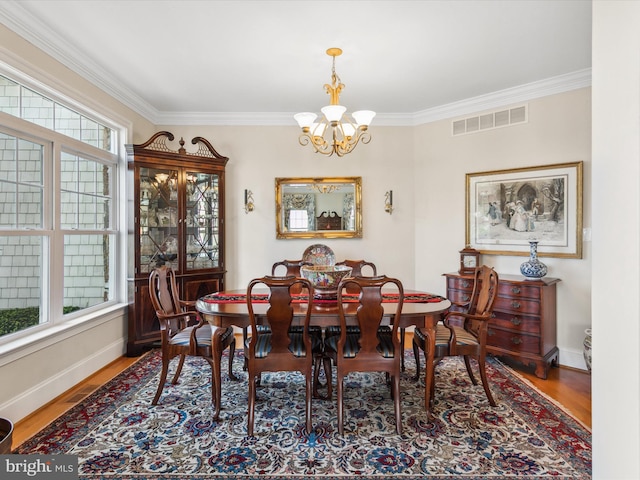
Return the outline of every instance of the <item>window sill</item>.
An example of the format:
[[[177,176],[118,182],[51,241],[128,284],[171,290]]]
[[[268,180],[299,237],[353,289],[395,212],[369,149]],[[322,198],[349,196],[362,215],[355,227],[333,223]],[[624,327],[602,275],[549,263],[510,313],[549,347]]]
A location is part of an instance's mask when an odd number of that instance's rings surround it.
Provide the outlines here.
[[[127,304],[120,303],[90,314],[79,317],[47,328],[41,329],[31,334],[25,335],[0,345],[0,367],[71,337],[119,317],[125,316],[127,311]]]

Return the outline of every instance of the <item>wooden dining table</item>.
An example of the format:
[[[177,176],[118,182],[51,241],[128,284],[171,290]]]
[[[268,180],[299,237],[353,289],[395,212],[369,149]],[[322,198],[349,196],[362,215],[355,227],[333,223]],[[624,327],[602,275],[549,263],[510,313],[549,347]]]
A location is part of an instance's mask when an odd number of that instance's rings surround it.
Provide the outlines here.
[[[230,326],[242,328],[251,326],[246,299],[246,290],[232,290],[208,295],[196,300],[196,308],[204,320],[213,326],[223,328],[214,328],[212,342],[213,358],[214,420],[218,420],[221,407],[221,377],[222,343],[218,337]],[[405,290],[405,299],[398,328],[406,328],[411,326],[424,327],[426,331],[426,341],[429,346],[426,350],[425,381],[425,407],[428,417],[432,419],[430,402],[434,371],[435,328],[443,313],[450,308],[451,302],[445,298],[425,292]],[[312,302],[311,325],[323,327],[340,325],[338,302]],[[251,302],[258,321],[265,317],[269,304],[264,299]],[[302,323],[306,312],[306,303],[297,303],[292,303],[294,318],[294,322]],[[348,323],[356,323],[357,302],[345,303],[345,315]],[[382,303],[385,317],[390,318],[396,313],[397,301],[388,299]],[[228,301],[231,297],[236,301]],[[421,297],[426,300],[418,301]]]

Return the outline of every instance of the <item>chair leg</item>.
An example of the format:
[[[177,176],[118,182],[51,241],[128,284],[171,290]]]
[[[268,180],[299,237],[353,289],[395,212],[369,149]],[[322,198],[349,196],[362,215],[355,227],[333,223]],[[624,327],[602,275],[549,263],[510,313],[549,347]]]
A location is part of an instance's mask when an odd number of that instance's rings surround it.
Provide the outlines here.
[[[405,362],[404,353],[405,341],[405,328],[400,328],[400,335],[401,355],[401,371],[404,372],[405,370]]]
[[[312,431],[312,390],[312,372],[310,367],[305,376],[306,378],[305,400],[306,406],[305,412],[306,422],[306,432],[309,436]]]
[[[323,366],[325,374],[326,379],[327,391],[325,399],[330,400],[332,396],[332,375],[331,362],[331,358],[326,355],[323,359]]]
[[[247,428],[248,436],[253,436],[254,418],[254,413],[256,397],[256,377],[250,374],[249,377],[248,400],[248,413]]]
[[[400,436],[402,433],[402,419],[401,414],[400,391],[400,379],[398,375],[394,375],[392,381],[392,387],[394,404],[396,423],[396,431]]]
[[[496,407],[497,405],[493,397],[489,387],[487,378],[486,374],[485,363],[485,359],[486,358],[482,357],[477,359],[478,363],[481,380],[486,394],[490,404],[492,407]]]
[[[233,362],[235,354],[235,341],[233,341],[229,346],[229,351],[228,370],[228,374],[231,380],[236,381],[240,379],[234,375],[233,372]]]
[[[470,360],[468,355],[464,355],[464,360],[467,372],[474,386],[478,384],[476,379],[472,371],[472,369],[470,364]]]
[[[419,350],[420,348],[415,339],[413,342],[413,350],[416,368],[416,372],[414,377],[413,378],[414,381],[418,381],[420,376],[420,365]]]
[[[152,405],[157,405],[159,399],[163,390],[166,380],[167,375],[168,373],[169,359],[163,355],[162,362],[162,368],[159,382],[156,393],[152,402]]]
[[[319,380],[319,371],[322,366],[322,362],[323,358],[320,354],[314,357],[313,374],[313,381],[312,394],[313,398],[323,398],[318,391],[318,388],[322,386]]]
[[[177,367],[176,372],[172,380],[172,384],[177,384],[177,382],[183,367],[185,361],[186,355],[182,354],[181,353],[179,362]]]
[[[344,435],[344,430],[343,419],[344,415],[343,394],[343,379],[340,374],[338,374],[337,383],[337,412],[338,430],[340,435]]]
[[[242,345],[244,349],[245,347],[248,336],[248,327],[243,327],[243,336]],[[246,356],[244,358],[243,371],[247,371],[248,366],[248,362]]]

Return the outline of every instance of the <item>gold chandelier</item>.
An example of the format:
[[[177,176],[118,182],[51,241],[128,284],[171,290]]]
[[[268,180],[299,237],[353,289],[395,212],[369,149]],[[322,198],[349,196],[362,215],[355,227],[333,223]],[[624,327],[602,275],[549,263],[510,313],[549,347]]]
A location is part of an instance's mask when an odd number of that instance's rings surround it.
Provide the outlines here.
[[[360,141],[365,144],[369,142],[371,138],[368,127],[376,113],[369,110],[363,110],[354,112],[349,116],[345,114],[346,107],[339,105],[339,95],[344,86],[335,70],[335,58],[343,53],[340,48],[330,48],[325,52],[333,58],[333,63],[331,79],[331,84],[325,84],[324,88],[330,97],[330,105],[321,108],[322,118],[316,123],[317,114],[310,112],[299,113],[293,116],[303,131],[298,140],[304,146],[311,144],[316,152],[329,156],[335,153],[340,157],[352,151]]]

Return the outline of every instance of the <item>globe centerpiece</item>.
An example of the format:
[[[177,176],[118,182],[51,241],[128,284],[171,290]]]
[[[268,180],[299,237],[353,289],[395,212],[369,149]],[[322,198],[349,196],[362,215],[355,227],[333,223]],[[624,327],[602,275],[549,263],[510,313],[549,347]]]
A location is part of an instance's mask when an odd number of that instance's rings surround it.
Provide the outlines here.
[[[337,292],[338,286],[341,280],[351,275],[353,268],[345,265],[303,265],[300,270],[302,277],[310,281],[314,287],[315,297],[319,299],[330,299],[335,300],[337,297]]]

